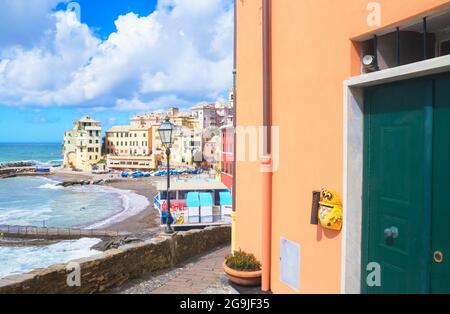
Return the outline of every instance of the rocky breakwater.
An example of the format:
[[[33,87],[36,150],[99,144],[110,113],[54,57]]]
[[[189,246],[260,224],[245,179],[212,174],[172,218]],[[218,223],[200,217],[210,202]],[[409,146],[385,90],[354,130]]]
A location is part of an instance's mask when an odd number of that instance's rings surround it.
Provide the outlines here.
[[[4,178],[8,178],[20,176],[37,175],[46,175],[50,174],[50,170],[49,172],[38,172],[37,173],[35,164],[27,162],[16,162],[12,163],[6,163],[0,164],[0,179]]]
[[[103,185],[109,182],[110,181],[106,180],[101,179],[99,180],[87,180],[69,181],[65,181],[56,185],[66,187],[78,186],[95,185]]]
[[[12,162],[10,163],[0,163],[0,169],[7,168],[16,168],[33,167],[37,165],[31,162]]]

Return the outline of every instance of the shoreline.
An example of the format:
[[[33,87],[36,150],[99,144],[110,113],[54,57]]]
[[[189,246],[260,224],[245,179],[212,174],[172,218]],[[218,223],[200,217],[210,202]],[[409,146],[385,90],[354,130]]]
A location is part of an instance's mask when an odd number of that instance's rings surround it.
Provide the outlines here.
[[[107,179],[112,181],[100,186],[116,190],[119,195],[124,198],[122,201],[135,202],[134,206],[127,207],[138,207],[138,210],[132,208],[132,213],[123,219],[119,217],[125,214],[128,209],[123,210],[101,221],[95,222],[86,227],[88,229],[93,229],[111,231],[127,232],[134,235],[138,235],[147,236],[157,234],[160,230],[160,218],[159,214],[152,204],[154,195],[157,193],[153,183],[161,179],[155,177],[145,178],[121,178],[119,174],[94,174],[82,172],[75,172],[62,169],[56,169],[54,173],[47,178],[59,181],[82,180],[96,180]],[[138,204],[145,201],[145,205]]]
[[[119,174],[94,174],[83,172],[75,172],[58,168],[54,168],[52,172],[43,177],[53,181],[61,182],[68,181],[79,181],[112,180],[102,185],[98,185],[98,187],[107,190],[121,198],[122,206],[122,210],[114,212],[109,216],[101,220],[90,223],[80,227],[90,230],[99,230],[125,232],[135,236],[148,237],[159,233],[160,229],[160,219],[158,211],[153,206],[153,198],[156,193],[154,183],[160,179],[154,177],[134,179],[136,178],[121,178]]]

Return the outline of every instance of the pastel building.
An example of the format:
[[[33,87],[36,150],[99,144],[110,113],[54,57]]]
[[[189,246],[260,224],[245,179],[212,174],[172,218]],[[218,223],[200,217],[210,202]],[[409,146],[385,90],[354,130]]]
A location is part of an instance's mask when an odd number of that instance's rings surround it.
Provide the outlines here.
[[[231,126],[225,126],[221,128],[221,151],[222,157],[220,162],[221,176],[220,180],[231,190],[233,185],[234,163],[234,128]]]
[[[201,163],[202,159],[202,150],[203,134],[202,130],[197,129],[183,128],[180,135],[181,137],[181,146],[180,150],[182,155],[182,162],[192,166],[196,161]]]
[[[447,191],[450,179],[450,0],[356,0],[340,1],[318,0],[236,0],[236,117],[238,125],[247,128],[266,126],[271,132],[257,132],[258,158],[248,158],[254,144],[249,141],[245,147],[237,146],[238,159],[234,170],[236,211],[235,240],[232,246],[255,254],[262,262],[263,273],[262,288],[277,293],[450,293],[450,228],[450,204]],[[327,229],[314,222],[313,193],[324,188],[336,191],[343,204],[343,227],[340,231]],[[368,275],[375,271],[379,282]]]
[[[144,126],[114,126],[106,132],[105,143],[106,153],[110,155],[135,156],[147,156],[152,154],[152,129]]]
[[[101,161],[102,151],[102,131],[100,122],[93,119],[89,116],[85,116],[79,120],[75,121],[73,129],[65,132],[64,138],[63,159],[63,167],[65,168],[84,171],[91,171],[93,166]]]
[[[232,109],[229,105],[225,103],[218,102],[216,103],[202,103],[195,106],[191,108],[194,116],[198,123],[198,128],[203,129],[214,127],[220,127],[226,124],[229,119],[233,114]]]
[[[153,145],[153,128],[139,125],[131,125],[129,126],[115,126],[106,131],[105,142],[105,151],[107,155],[107,166],[111,169],[156,169],[156,161],[152,153]]]

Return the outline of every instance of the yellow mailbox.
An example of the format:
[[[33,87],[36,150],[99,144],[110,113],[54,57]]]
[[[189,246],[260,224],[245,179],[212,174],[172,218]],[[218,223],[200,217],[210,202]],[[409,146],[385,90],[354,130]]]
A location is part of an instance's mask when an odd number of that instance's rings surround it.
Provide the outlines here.
[[[320,223],[323,228],[340,231],[342,228],[343,214],[342,203],[340,198],[336,192],[331,191],[324,189],[321,193],[321,200],[319,203],[319,207],[318,216]]]

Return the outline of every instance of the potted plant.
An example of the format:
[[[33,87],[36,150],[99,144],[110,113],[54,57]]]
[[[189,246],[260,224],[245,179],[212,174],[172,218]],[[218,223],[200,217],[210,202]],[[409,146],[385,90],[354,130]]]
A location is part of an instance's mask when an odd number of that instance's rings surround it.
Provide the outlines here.
[[[232,255],[227,256],[224,262],[223,267],[226,274],[229,279],[234,283],[238,285],[247,286],[258,286],[261,282],[261,277],[262,273],[261,268],[261,263],[256,259],[254,255],[238,250]]]

